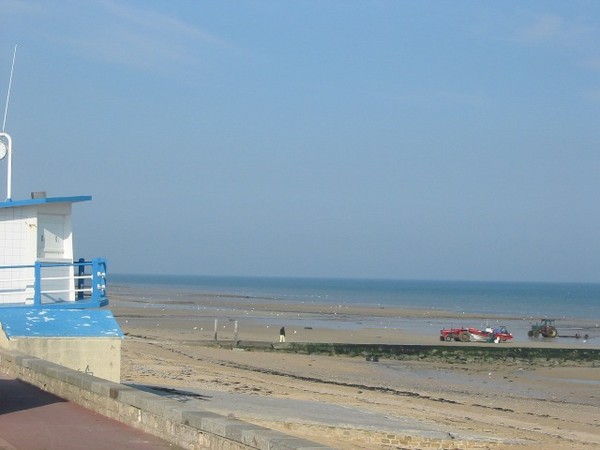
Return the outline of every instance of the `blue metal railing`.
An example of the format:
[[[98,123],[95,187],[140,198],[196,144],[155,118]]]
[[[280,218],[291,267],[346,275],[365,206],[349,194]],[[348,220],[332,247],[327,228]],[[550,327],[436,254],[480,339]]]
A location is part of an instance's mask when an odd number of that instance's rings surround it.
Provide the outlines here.
[[[102,258],[95,258],[90,261],[80,260],[72,263],[66,262],[37,262],[33,265],[0,266],[0,306],[18,306],[23,305],[39,307],[50,307],[54,306],[82,308],[106,306],[108,302],[106,291],[106,260]]]

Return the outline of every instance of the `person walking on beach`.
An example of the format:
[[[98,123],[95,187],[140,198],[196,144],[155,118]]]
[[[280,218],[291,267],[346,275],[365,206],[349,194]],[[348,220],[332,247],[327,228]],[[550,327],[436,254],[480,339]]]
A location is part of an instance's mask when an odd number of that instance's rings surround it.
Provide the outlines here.
[[[283,327],[281,327],[280,332],[279,342],[285,342],[286,340],[285,328]]]

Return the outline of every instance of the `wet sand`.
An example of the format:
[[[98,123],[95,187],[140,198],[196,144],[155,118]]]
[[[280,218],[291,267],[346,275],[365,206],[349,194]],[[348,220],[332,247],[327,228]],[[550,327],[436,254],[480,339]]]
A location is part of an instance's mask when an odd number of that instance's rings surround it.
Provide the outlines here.
[[[559,330],[589,334],[591,339],[562,338],[551,340],[526,338],[526,332],[534,318],[497,317],[491,318],[440,311],[310,304],[284,304],[266,299],[224,298],[214,294],[199,294],[188,298],[148,300],[130,291],[112,294],[110,307],[126,335],[122,349],[122,382],[144,388],[220,413],[342,449],[404,448],[385,443],[385,436],[396,433],[471,443],[469,448],[600,448],[600,362],[572,363],[549,361],[534,364],[511,361],[493,363],[380,360],[372,363],[361,357],[285,354],[274,352],[242,351],[230,348],[233,341],[278,342],[280,326],[285,325],[287,342],[327,342],[446,345],[439,341],[439,328],[467,322],[476,326],[482,321],[500,322],[521,335],[512,342],[486,345],[599,348],[600,333],[594,320],[559,320]],[[217,323],[217,340],[215,344],[215,319]]]

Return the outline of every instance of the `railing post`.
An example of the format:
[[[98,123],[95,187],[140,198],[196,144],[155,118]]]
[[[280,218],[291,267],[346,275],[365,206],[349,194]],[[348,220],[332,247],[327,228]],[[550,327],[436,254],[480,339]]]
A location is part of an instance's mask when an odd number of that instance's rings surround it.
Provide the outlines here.
[[[106,285],[106,263],[104,259],[94,258],[92,261],[92,302],[101,307],[104,302],[106,294],[105,295]]]
[[[83,290],[84,282],[83,278],[78,278],[77,283],[77,300],[83,300],[84,298],[84,294]],[[79,261],[78,270],[78,277],[82,277],[85,273],[85,259],[83,258],[79,258],[78,263]]]
[[[41,263],[36,260],[34,268],[34,306],[41,306]]]
[[[98,304],[99,302],[99,266],[98,261],[95,257],[92,261],[92,278],[91,282],[92,286],[91,299],[93,303]]]

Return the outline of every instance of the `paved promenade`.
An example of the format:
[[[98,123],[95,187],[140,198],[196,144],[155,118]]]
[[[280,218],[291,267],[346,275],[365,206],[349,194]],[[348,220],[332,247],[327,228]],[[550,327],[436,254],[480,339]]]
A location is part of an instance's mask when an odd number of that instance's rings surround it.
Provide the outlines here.
[[[0,450],[74,450],[78,449],[107,450],[134,450],[138,449],[151,450],[179,450],[177,447],[164,441],[88,410],[77,404],[64,400],[21,381],[0,373]]]

